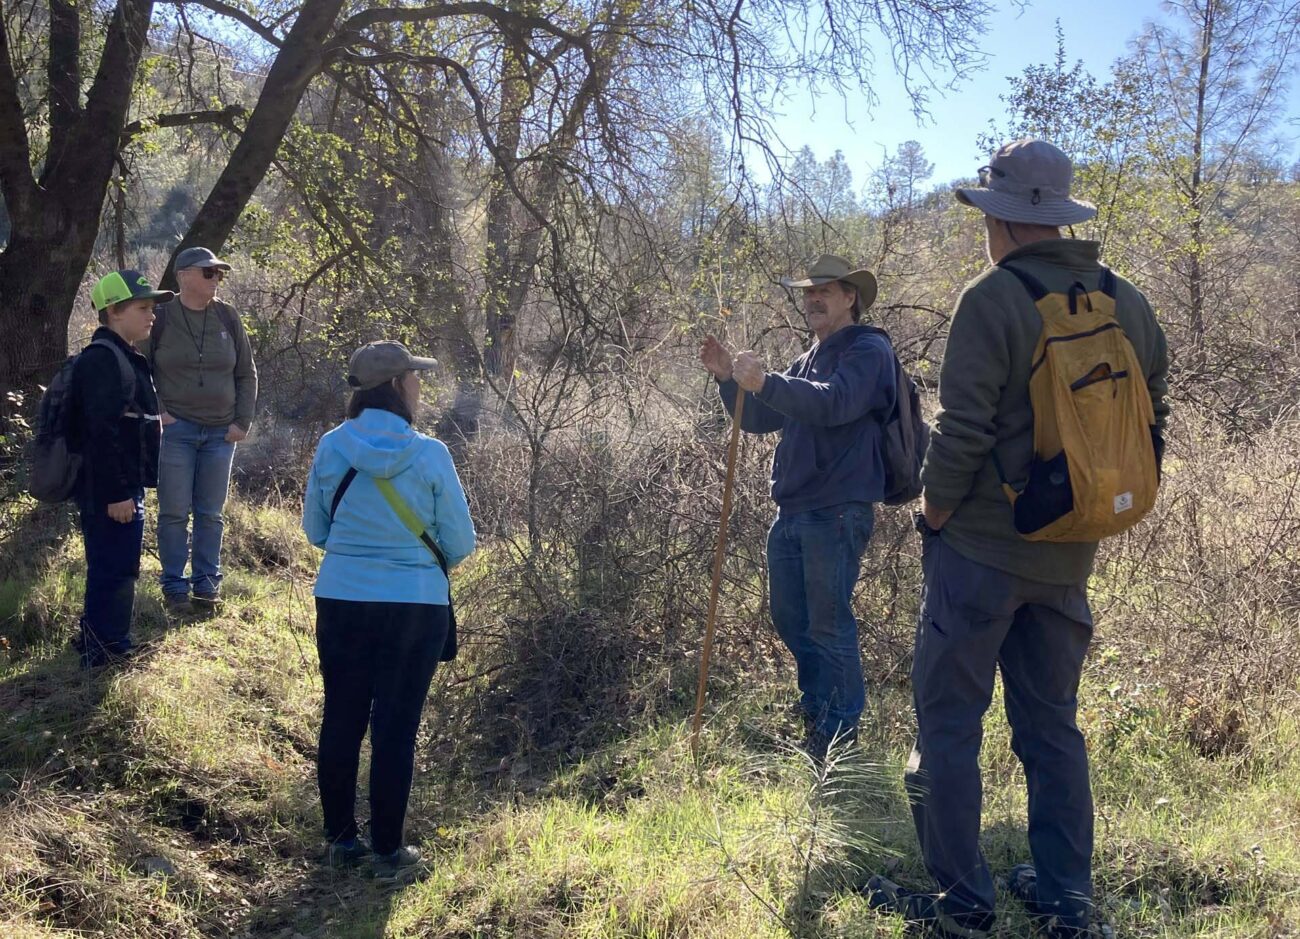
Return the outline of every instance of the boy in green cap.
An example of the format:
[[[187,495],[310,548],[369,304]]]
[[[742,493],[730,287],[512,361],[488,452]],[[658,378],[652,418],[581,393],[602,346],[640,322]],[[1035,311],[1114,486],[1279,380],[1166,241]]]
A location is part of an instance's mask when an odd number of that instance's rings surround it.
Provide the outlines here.
[[[93,286],[92,302],[101,324],[73,366],[68,434],[70,448],[84,456],[75,494],[85,548],[87,572],[80,641],[83,667],[94,668],[129,654],[132,646],[129,634],[144,526],[143,489],[156,486],[159,443],[158,403],[148,363],[132,344],[147,337],[154,319],[154,304],[172,299],[172,292],[154,290],[143,275],[125,269],[105,276]]]

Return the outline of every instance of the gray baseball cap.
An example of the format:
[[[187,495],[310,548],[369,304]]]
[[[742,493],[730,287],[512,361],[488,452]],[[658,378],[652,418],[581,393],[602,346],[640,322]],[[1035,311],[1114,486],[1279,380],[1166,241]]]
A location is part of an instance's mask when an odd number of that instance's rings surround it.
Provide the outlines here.
[[[1070,159],[1064,152],[1046,141],[1031,139],[1022,139],[1005,145],[993,154],[989,165],[980,169],[980,188],[957,188],[954,193],[958,201],[979,209],[991,217],[1008,222],[1056,226],[1075,224],[1091,219],[1097,215],[1097,208],[1088,202],[1071,198],[1069,192],[1072,183],[1073,169]]]
[[[175,271],[197,267],[201,268],[206,267],[217,268],[228,272],[232,267],[227,263],[221,260],[209,248],[196,246],[185,249],[176,256]]]
[[[413,356],[400,342],[384,340],[372,342],[356,350],[350,358],[347,379],[349,385],[356,390],[367,390],[375,388],[412,370],[426,370],[434,368],[438,364],[435,358]]]

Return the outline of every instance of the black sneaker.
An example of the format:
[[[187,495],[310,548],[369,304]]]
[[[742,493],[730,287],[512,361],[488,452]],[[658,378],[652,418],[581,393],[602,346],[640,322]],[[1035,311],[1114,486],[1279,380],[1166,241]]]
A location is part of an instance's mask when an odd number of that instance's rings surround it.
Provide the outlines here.
[[[411,847],[401,847],[396,851],[386,855],[375,854],[371,855],[371,870],[376,879],[386,880],[401,879],[418,873],[422,866],[422,857],[418,849]]]
[[[327,866],[334,868],[352,867],[371,854],[370,846],[363,840],[358,838],[345,841],[336,841],[328,844],[325,859]]]
[[[185,593],[164,594],[164,604],[166,612],[170,615],[175,616],[186,616],[193,612],[193,608],[190,596]]]
[[[1005,890],[1024,905],[1033,918],[1038,934],[1049,939],[1114,939],[1114,929],[1108,924],[1095,922],[1083,927],[1061,923],[1057,917],[1043,910],[1038,901],[1036,868],[1031,864],[1019,864],[1012,868],[1005,877],[999,879],[998,884]]]
[[[944,912],[936,895],[909,891],[882,876],[876,875],[869,880],[863,891],[872,910],[901,917],[909,926],[924,931],[925,935],[941,939],[988,939],[995,920],[993,913],[971,914],[958,918]],[[978,919],[979,925],[973,924]]]

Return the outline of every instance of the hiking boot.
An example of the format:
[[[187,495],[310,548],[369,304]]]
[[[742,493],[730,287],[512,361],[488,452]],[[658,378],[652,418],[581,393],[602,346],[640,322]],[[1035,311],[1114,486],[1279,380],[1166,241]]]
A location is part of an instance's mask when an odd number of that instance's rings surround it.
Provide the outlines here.
[[[133,646],[120,651],[111,651],[101,648],[94,651],[82,651],[80,658],[80,664],[83,671],[92,671],[100,669],[126,666],[137,653],[137,648]]]
[[[193,605],[196,611],[207,613],[213,613],[220,609],[221,603],[219,595],[214,593],[204,593],[196,592],[193,597]]]
[[[1038,901],[1036,868],[1031,864],[1019,864],[1012,868],[1005,877],[998,879],[998,885],[1022,903],[1033,918],[1038,934],[1049,939],[1114,939],[1114,929],[1107,924],[1094,922],[1086,926],[1068,925],[1061,923],[1057,916],[1044,912]]]
[[[909,891],[879,874],[869,880],[863,892],[872,910],[901,917],[908,925],[935,939],[988,939],[995,921],[994,913],[973,913],[954,916],[941,910],[938,895]]]
[[[833,749],[838,755],[856,746],[858,728],[843,729],[833,738],[824,732],[819,730],[810,722],[807,726],[806,734],[800,748],[818,765],[824,764],[830,751]]]
[[[188,615],[194,612],[190,596],[186,593],[164,594],[164,604],[166,612],[170,615],[179,617]]]
[[[370,846],[363,840],[358,838],[332,842],[328,845],[325,858],[327,866],[335,869],[355,866],[360,861],[371,854]]]
[[[401,847],[396,851],[386,855],[375,854],[371,855],[371,867],[373,875],[376,879],[391,880],[413,875],[419,871],[422,864],[422,858],[419,850],[413,847]]]

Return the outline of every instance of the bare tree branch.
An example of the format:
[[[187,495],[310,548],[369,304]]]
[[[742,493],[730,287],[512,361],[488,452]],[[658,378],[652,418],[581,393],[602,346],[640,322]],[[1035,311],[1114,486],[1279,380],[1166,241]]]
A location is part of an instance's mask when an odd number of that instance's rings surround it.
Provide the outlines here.
[[[122,134],[122,142],[124,146],[133,138],[156,128],[193,126],[203,124],[213,124],[223,126],[233,131],[240,131],[235,119],[247,118],[249,112],[243,105],[232,104],[220,109],[200,110],[159,115],[149,118],[134,121],[125,127]]]
[[[186,6],[198,6],[216,14],[236,21],[274,47],[279,48],[283,45],[283,40],[275,31],[273,27],[263,23],[244,11],[219,0],[165,0],[163,1],[182,10]],[[279,19],[276,25],[282,24],[289,14]]]
[[[543,32],[571,42],[580,47],[586,47],[588,43],[584,35],[564,29],[548,18],[508,10],[490,3],[471,0],[460,3],[445,3],[422,7],[392,8],[373,8],[353,15],[342,23],[332,44],[335,48],[349,45],[359,38],[364,30],[383,23],[412,23],[466,16],[479,16],[494,22],[502,31],[525,33],[529,31]]]

